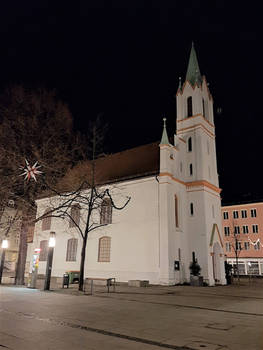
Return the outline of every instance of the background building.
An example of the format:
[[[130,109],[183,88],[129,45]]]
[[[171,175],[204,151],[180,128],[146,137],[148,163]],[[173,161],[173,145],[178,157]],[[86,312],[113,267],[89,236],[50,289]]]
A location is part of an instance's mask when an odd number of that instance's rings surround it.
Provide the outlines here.
[[[18,260],[19,241],[21,225],[21,217],[19,212],[13,200],[9,200],[7,205],[0,208],[0,243],[4,239],[8,239],[8,247],[6,250],[5,258],[4,271],[14,273],[16,266],[17,258]]]
[[[263,202],[259,202],[257,203],[251,203],[235,205],[225,206],[222,207],[223,237],[224,235],[224,249],[227,257],[227,261],[234,266],[236,265],[236,252],[238,256],[239,273],[244,274],[263,275]]]

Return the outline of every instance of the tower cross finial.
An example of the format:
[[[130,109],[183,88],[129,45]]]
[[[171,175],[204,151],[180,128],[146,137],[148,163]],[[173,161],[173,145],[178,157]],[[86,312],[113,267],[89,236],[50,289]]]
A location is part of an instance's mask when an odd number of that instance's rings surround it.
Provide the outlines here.
[[[162,144],[169,145],[169,141],[166,129],[166,119],[167,121],[166,117],[163,117],[163,130],[161,142],[160,144]]]

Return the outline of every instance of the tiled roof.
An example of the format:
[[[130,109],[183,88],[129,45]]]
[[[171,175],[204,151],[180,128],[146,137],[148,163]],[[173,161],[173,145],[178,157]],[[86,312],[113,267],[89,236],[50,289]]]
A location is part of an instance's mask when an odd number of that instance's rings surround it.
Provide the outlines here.
[[[159,173],[160,153],[159,146],[159,142],[149,144],[130,149],[100,158],[95,161],[95,182],[98,184],[103,184],[131,179]],[[92,170],[90,161],[80,163],[68,172],[62,181],[59,187],[65,190],[75,189],[87,179],[91,183]]]

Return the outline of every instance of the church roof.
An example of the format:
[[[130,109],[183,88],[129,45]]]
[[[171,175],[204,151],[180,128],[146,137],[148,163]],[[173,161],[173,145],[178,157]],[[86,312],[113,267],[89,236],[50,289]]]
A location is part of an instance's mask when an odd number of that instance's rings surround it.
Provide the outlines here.
[[[97,184],[103,184],[121,181],[136,178],[157,174],[159,173],[160,153],[159,146],[159,142],[148,144],[123,151],[100,158],[95,161],[95,180]],[[61,191],[69,191],[78,187],[86,180],[91,181],[92,169],[91,162],[87,161],[85,162],[81,162],[68,172],[62,180],[59,186]]]
[[[188,80],[193,86],[196,82],[199,86],[202,82],[202,77],[200,71],[196,53],[194,46],[193,42],[190,54],[186,76],[186,80]]]

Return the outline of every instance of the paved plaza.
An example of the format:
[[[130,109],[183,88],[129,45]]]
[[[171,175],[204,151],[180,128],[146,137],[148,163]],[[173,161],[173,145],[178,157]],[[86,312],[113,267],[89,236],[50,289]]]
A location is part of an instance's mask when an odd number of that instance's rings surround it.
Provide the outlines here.
[[[118,349],[155,350],[160,349],[251,350],[263,350],[263,280],[255,280],[243,282],[239,285],[208,287],[172,286],[174,287],[155,286],[140,288],[124,286],[117,286],[116,292],[108,294],[103,286],[96,287],[93,295],[84,295],[78,292],[76,286],[72,286],[68,289],[58,289],[47,292],[36,289],[29,289],[25,287],[5,286],[0,286],[0,348],[15,350],[48,349],[65,350]]]

